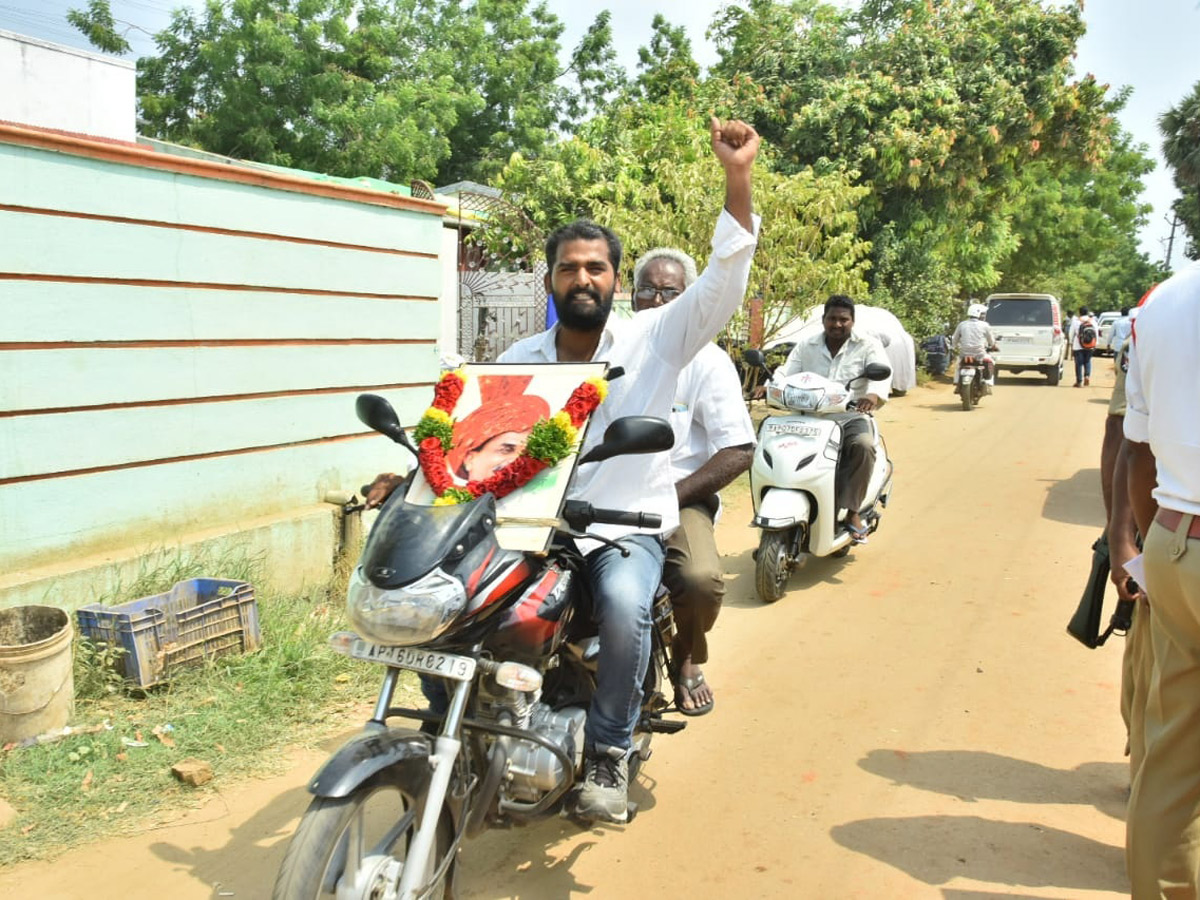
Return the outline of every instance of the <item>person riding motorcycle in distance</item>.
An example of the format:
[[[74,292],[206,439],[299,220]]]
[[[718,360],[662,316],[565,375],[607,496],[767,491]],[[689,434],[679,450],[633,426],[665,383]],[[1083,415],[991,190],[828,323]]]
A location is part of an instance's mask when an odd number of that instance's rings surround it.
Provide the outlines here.
[[[671,655],[676,706],[687,717],[711,712],[715,699],[699,665],[708,661],[707,634],[716,622],[725,591],[721,561],[713,533],[720,506],[719,491],[748,469],[753,461],[754,431],[742,397],[740,379],[729,355],[716,344],[710,342],[682,372],[676,386],[671,416],[676,441],[670,457],[679,509],[680,526],[667,540],[663,580],[670,593],[676,629]],[[639,313],[670,303],[698,278],[693,258],[679,249],[656,247],[635,262],[632,306]]]
[[[951,343],[956,357],[960,359],[966,355],[982,359],[984,366],[984,382],[990,387],[994,380],[994,361],[988,353],[997,349],[997,345],[994,333],[984,318],[987,312],[987,306],[977,302],[971,302],[968,308],[968,318],[959,323],[952,337]]]
[[[669,419],[676,383],[682,370],[721,330],[743,301],[757,238],[758,218],[752,211],[751,173],[761,139],[750,125],[736,121],[710,120],[711,145],[725,175],[724,208],[716,223],[708,267],[675,302],[624,321],[610,316],[622,257],[621,241],[611,230],[582,219],[560,227],[546,239],[547,274],[544,283],[559,319],[552,328],[517,342],[500,356],[497,362],[527,364],[602,361],[625,372],[611,383],[608,396],[592,417],[581,453],[598,444],[609,424],[618,418],[637,414]],[[664,557],[663,536],[678,525],[678,502],[666,452],[649,456],[617,456],[577,470],[568,498],[603,506],[659,514],[663,521],[660,530],[598,524],[591,529],[617,546],[589,539],[576,542],[586,562],[585,578],[593,598],[593,615],[600,637],[596,687],[587,715],[584,739],[584,779],[575,809],[581,817],[619,822],[628,821],[628,767],[650,655],[653,601],[661,581]],[[368,505],[381,503],[395,483],[395,476],[381,475],[368,493]]]
[[[802,372],[810,372],[844,384],[863,375],[866,366],[872,362],[891,368],[884,348],[875,338],[855,331],[855,305],[853,299],[845,295],[831,295],[826,302],[822,319],[823,331],[798,341],[778,373],[786,376]],[[856,543],[866,543],[867,528],[861,520],[860,510],[868,487],[876,456],[870,425],[865,414],[880,408],[886,401],[890,386],[890,378],[876,382],[856,381],[850,389],[858,413],[842,423],[842,445],[837,474],[837,505],[847,510],[846,524]]]

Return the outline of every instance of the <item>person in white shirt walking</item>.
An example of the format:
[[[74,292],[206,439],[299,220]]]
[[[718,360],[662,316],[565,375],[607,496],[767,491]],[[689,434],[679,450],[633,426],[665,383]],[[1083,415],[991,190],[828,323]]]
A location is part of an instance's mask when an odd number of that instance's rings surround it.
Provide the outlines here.
[[[826,302],[822,319],[823,332],[798,341],[781,369],[784,376],[802,372],[811,372],[844,384],[863,375],[867,365],[873,362],[890,368],[886,352],[877,340],[867,335],[860,335],[854,328],[854,300],[846,295],[832,295]],[[865,415],[858,415],[842,425],[842,449],[839,461],[837,494],[839,507],[847,510],[846,522],[857,543],[865,543],[867,530],[862,521],[860,511],[868,486],[876,455],[870,427]],[[880,408],[888,397],[890,378],[879,382],[855,382],[850,393],[859,412],[865,414]]]
[[[715,698],[700,666],[708,660],[707,634],[716,622],[725,591],[721,561],[715,542],[714,525],[720,506],[718,492],[751,466],[755,433],[742,397],[740,380],[727,352],[709,342],[679,375],[670,419],[676,437],[670,464],[678,501],[680,526],[667,540],[663,580],[671,594],[676,630],[672,656],[676,707],[686,716],[702,715],[712,710]],[[675,300],[697,278],[695,261],[680,249],[658,248],[645,253],[634,265],[633,308],[638,312],[652,310]]]
[[[555,231],[546,242],[547,287],[559,319],[554,328],[516,343],[500,356],[499,362],[528,363],[605,361],[625,374],[611,383],[608,398],[593,415],[582,453],[598,442],[612,420],[629,415],[669,416],[679,373],[717,334],[743,301],[756,240],[758,218],[752,214],[751,170],[760,142],[755,130],[742,122],[719,123],[714,117],[710,124],[713,149],[725,173],[725,207],[716,226],[708,268],[676,301],[621,322],[610,317],[621,258],[621,243],[612,232],[591,222],[576,222]],[[679,509],[668,455],[615,457],[580,469],[570,491],[571,498],[610,507],[661,514],[663,527],[655,532],[611,525],[595,526],[594,531],[618,543],[629,555],[597,542],[581,540],[600,638],[597,685],[585,728],[585,778],[576,808],[581,817],[621,822],[627,821],[628,763],[650,651],[651,607],[660,581],[664,554],[662,538],[678,525]]]
[[[1071,343],[1075,367],[1076,379],[1073,387],[1090,386],[1090,377],[1093,354],[1098,340],[1098,328],[1087,307],[1080,307],[1078,320],[1074,322],[1071,332]]]

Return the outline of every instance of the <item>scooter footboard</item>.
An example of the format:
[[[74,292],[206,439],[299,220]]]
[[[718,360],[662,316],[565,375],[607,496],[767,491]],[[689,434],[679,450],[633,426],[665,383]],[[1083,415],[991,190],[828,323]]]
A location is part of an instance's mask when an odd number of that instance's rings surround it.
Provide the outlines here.
[[[359,734],[345,743],[324,765],[308,785],[309,792],[319,797],[334,798],[345,797],[370,777],[385,769],[392,769],[403,788],[413,796],[420,796],[424,791],[431,775],[429,737],[423,733],[406,729],[390,729],[386,731]]]
[[[763,496],[752,523],[756,527],[767,529],[777,529],[791,527],[798,524],[806,524],[810,521],[811,511],[811,499],[805,491],[780,488],[769,488]]]

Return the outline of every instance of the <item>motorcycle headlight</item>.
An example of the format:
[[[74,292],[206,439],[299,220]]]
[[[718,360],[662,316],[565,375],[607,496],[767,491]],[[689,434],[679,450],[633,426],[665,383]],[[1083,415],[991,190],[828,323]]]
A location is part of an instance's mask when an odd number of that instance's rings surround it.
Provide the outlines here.
[[[466,608],[466,592],[460,582],[439,569],[435,569],[417,581],[399,588],[386,589],[377,587],[366,578],[360,568],[356,568],[350,579],[347,600],[348,618],[361,637],[374,642],[392,645],[410,645],[424,643],[439,635]]]

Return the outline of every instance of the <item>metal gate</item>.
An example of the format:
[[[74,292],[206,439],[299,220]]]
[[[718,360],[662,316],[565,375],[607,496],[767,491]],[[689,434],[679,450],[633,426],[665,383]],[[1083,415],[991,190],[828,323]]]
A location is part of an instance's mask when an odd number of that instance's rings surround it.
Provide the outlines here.
[[[525,231],[528,245],[538,248],[542,242],[541,234],[522,212],[498,194],[494,196],[470,191],[458,193],[459,212],[458,352],[469,361],[492,361],[516,341],[545,330],[547,299],[544,283],[546,265],[542,259],[520,271],[514,271],[511,261],[489,258],[483,248],[465,241],[471,225],[461,217],[463,213],[473,213],[482,218],[501,217],[507,222],[514,222]]]

